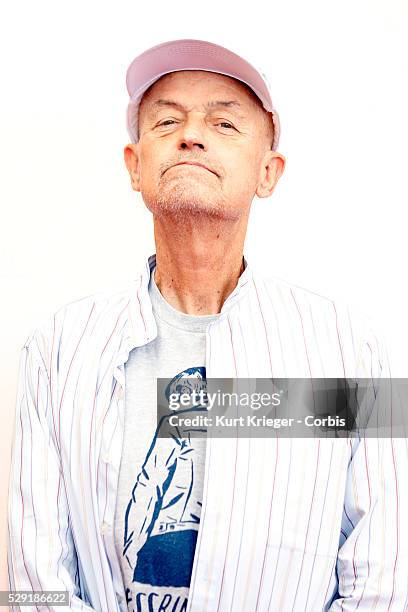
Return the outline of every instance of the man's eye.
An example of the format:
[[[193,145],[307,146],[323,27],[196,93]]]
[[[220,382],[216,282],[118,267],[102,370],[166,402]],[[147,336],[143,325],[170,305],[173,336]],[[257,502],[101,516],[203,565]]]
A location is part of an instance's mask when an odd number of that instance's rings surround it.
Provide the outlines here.
[[[167,119],[169,120],[165,120],[158,124],[158,126],[164,126],[168,125],[172,123],[176,123],[175,122],[174,120]]]
[[[227,122],[220,122],[219,125],[221,125],[223,127],[230,128],[234,129],[234,127],[231,123]]]

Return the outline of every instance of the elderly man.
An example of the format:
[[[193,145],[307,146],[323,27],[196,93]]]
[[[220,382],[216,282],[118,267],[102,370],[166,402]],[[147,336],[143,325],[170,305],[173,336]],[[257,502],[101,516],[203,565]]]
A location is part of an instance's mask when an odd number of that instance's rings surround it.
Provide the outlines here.
[[[406,441],[399,439],[318,439],[266,437],[191,438],[171,429],[168,437],[160,437],[163,421],[157,420],[157,407],[174,389],[203,388],[210,378],[245,378],[386,377],[390,375],[383,349],[364,320],[326,298],[273,278],[261,278],[242,254],[252,199],[270,197],[285,167],[285,158],[277,152],[280,124],[264,76],[240,56],[222,47],[201,40],[170,41],[148,50],[134,60],[128,70],[128,128],[132,141],[123,151],[131,183],[153,215],[156,253],[151,255],[135,280],[121,292],[102,292],[66,305],[32,332],[22,351],[10,487],[9,540],[9,575],[12,590],[68,591],[70,610],[201,612],[392,610],[407,610],[407,468]],[[157,379],[170,379],[163,393],[158,392]]]

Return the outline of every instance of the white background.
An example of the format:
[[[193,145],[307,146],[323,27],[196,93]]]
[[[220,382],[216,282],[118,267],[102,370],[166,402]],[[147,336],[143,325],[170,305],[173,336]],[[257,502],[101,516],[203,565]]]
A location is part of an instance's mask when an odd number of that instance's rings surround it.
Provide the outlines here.
[[[51,314],[63,304],[134,277],[142,259],[154,251],[151,217],[139,196],[131,190],[123,160],[123,148],[128,140],[125,124],[126,95],[125,72],[132,59],[148,47],[175,38],[202,38],[221,44],[241,54],[267,74],[272,86],[273,100],[281,118],[282,134],[279,149],[288,159],[285,172],[271,199],[254,200],[245,249],[248,260],[269,273],[327,296],[344,300],[371,316],[388,343],[394,376],[407,376],[408,304],[406,265],[407,243],[408,52],[407,4],[401,0],[343,0],[335,3],[322,0],[271,2],[155,2],[50,1],[9,2],[0,25],[1,89],[0,137],[1,205],[0,274],[1,280],[1,403],[3,430],[0,461],[0,588],[6,588],[6,494],[19,354],[23,342],[41,317]]]

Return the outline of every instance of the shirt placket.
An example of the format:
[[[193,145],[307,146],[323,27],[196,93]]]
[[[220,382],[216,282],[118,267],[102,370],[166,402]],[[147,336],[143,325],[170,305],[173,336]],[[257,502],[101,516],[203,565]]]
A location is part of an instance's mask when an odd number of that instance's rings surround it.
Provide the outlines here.
[[[124,432],[124,406],[125,386],[124,365],[119,365],[114,369],[113,376],[116,382],[116,388],[112,397],[110,409],[115,411],[117,415],[117,419],[115,429],[106,455],[102,456],[102,460],[106,465],[106,509],[101,519],[100,527],[105,549],[112,575],[112,580],[118,606],[121,612],[127,612],[126,598],[122,574],[114,540],[114,524],[119,472],[122,453],[123,438]],[[100,500],[100,504],[105,508],[105,500]]]

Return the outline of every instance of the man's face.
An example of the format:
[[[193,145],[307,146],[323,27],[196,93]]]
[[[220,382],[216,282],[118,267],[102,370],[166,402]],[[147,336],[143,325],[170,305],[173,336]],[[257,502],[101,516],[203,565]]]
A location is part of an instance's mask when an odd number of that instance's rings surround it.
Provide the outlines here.
[[[159,79],[144,95],[139,110],[139,143],[126,146],[125,157],[134,189],[141,192],[145,203],[154,215],[169,213],[199,213],[237,220],[244,212],[248,213],[251,203],[260,183],[265,156],[271,159],[272,125],[270,115],[265,112],[254,94],[237,80],[220,74],[203,71],[181,71],[168,74]],[[187,162],[194,162],[203,165],[197,166]]]

